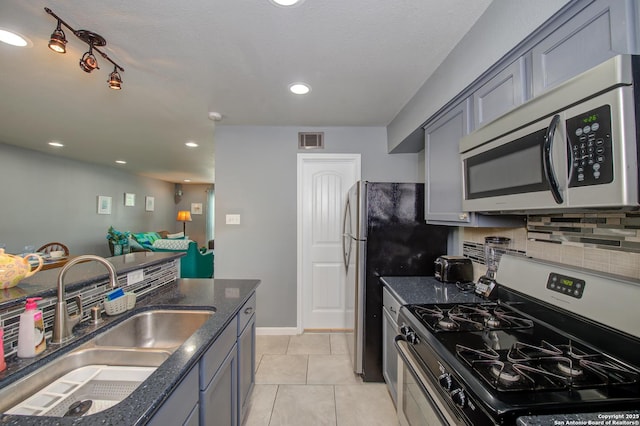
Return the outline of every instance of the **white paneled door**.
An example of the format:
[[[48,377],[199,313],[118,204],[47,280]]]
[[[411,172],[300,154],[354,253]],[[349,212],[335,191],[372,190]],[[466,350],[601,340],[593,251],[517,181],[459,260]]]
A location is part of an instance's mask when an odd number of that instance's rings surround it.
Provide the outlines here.
[[[345,318],[346,301],[345,280],[345,271],[343,263],[342,233],[343,210],[348,189],[360,179],[360,154],[298,154],[298,329],[346,329]]]

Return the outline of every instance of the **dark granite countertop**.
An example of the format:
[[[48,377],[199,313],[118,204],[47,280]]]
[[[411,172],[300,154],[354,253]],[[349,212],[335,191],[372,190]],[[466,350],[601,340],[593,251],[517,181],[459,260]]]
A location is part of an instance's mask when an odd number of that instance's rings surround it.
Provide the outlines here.
[[[477,296],[472,292],[465,292],[461,290],[453,283],[443,283],[432,277],[426,276],[403,276],[401,277],[380,277],[383,283],[399,301],[403,304],[434,303],[476,303],[486,301]]]
[[[57,289],[56,284],[61,268],[55,268],[38,272],[22,281],[15,287],[8,289],[0,290],[0,310],[17,304],[22,304],[26,297],[37,295],[42,297],[55,296]],[[121,275],[135,270],[161,263],[184,256],[185,252],[135,252],[128,254],[106,258],[115,268],[117,275]],[[68,270],[65,276],[65,290],[71,291],[82,286],[108,279],[108,274],[106,268],[97,262],[78,263]]]
[[[16,359],[8,363],[8,368],[0,377],[0,388],[25,376],[43,366],[52,359],[66,354],[89,340],[96,334],[114,326],[122,320],[142,311],[156,308],[169,309],[215,309],[215,314],[174,352],[165,362],[126,399],[113,407],[92,415],[78,418],[2,415],[0,424],[21,426],[62,425],[145,425],[184,377],[197,363],[202,356],[255,290],[260,281],[256,279],[239,280],[225,279],[181,279],[141,299],[133,310],[116,317],[104,317],[106,321],[98,328],[90,324],[82,324],[75,329],[76,340],[62,347],[49,348],[41,355],[34,359],[25,367],[18,365],[25,360]]]

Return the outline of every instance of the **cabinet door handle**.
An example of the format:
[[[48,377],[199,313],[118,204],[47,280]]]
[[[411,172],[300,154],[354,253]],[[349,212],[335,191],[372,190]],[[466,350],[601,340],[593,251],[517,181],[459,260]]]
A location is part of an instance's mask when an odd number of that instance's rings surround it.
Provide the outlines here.
[[[248,315],[252,313],[254,309],[253,307],[247,307],[244,311],[244,313]]]
[[[391,306],[389,308],[390,312],[394,313],[394,314],[398,312],[393,308],[395,307]]]

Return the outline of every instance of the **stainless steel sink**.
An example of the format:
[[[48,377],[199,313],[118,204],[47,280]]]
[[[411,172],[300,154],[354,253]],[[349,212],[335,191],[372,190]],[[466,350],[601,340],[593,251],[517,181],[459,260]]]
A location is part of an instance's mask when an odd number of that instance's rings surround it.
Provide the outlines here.
[[[122,348],[118,349],[114,348],[87,348],[74,351],[64,356],[59,357],[22,379],[4,387],[0,391],[0,412],[5,412],[67,374],[84,367],[92,365],[96,365],[158,367],[170,356],[170,352],[165,350],[139,350]],[[58,403],[63,402],[52,399],[49,403],[51,407]],[[39,414],[34,411],[34,415]]]
[[[175,349],[183,343],[215,313],[213,311],[203,310],[154,310],[137,314],[98,336],[94,340],[94,344],[98,347],[121,347]]]
[[[22,379],[0,389],[0,412],[6,412],[39,392],[46,393],[49,386],[58,382],[63,386],[69,373],[79,371],[88,366],[153,367],[157,368],[183,343],[214,314],[214,311],[202,310],[153,310],[137,314],[101,333],[68,354],[58,357]],[[56,404],[70,405],[74,402],[67,399],[51,397],[51,402],[47,401],[43,410],[19,411],[25,414],[59,415],[51,413],[67,411],[67,407],[52,409]],[[127,397],[141,382],[130,381],[122,385],[127,387],[127,391],[120,394],[119,400],[112,401],[112,405]],[[88,414],[94,413],[98,404],[94,404],[93,409]]]

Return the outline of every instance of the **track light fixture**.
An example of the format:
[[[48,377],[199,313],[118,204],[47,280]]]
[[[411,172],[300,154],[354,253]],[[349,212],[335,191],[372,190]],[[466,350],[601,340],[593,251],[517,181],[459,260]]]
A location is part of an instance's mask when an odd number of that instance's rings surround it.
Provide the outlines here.
[[[50,40],[48,45],[50,49],[58,53],[66,53],[66,46],[67,42],[65,34],[61,27],[63,26],[70,30],[75,36],[84,42],[89,46],[89,50],[81,58],[79,64],[81,69],[88,73],[99,68],[97,59],[93,52],[94,50],[99,53],[101,57],[115,66],[107,81],[110,88],[116,90],[120,90],[122,85],[122,78],[118,71],[124,72],[124,69],[98,48],[106,45],[106,40],[98,34],[87,30],[76,30],[71,27],[48,8],[44,7],[45,11],[57,20],[57,27],[51,35]]]
[[[90,45],[89,50],[82,57],[79,64],[81,69],[86,72],[89,73],[95,69],[99,69],[97,61],[93,53],[93,47],[94,46]]]
[[[65,34],[61,28],[61,23],[58,19],[57,27],[51,35],[50,40],[48,45],[50,49],[58,53],[66,53],[66,46],[67,42]]]
[[[117,68],[115,66],[114,69],[112,73],[110,74],[108,82],[110,88],[115,90],[119,90],[121,89],[122,81],[120,74],[117,72]]]

